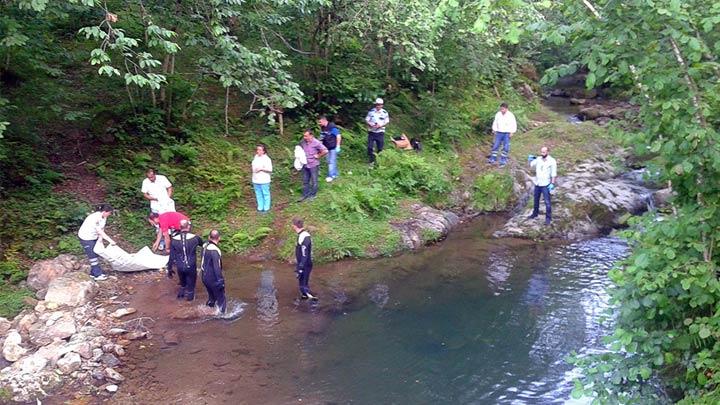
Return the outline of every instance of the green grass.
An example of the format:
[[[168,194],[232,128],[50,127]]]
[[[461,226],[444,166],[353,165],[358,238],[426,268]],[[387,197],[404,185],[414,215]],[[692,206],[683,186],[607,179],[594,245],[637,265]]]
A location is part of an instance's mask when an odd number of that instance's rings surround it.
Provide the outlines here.
[[[32,297],[33,293],[28,289],[4,284],[0,286],[0,317],[3,317],[11,319],[18,313],[28,306],[23,300],[27,297]]]
[[[473,208],[483,211],[503,211],[508,209],[512,197],[514,180],[510,174],[506,172],[490,171],[477,176],[474,181],[472,198]]]

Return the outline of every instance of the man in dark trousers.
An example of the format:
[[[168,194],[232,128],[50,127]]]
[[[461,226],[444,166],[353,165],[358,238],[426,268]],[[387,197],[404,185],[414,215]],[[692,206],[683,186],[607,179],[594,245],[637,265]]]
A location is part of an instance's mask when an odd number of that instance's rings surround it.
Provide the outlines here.
[[[176,234],[171,238],[170,251],[168,266],[168,276],[172,277],[174,266],[177,270],[179,280],[180,288],[177,294],[178,299],[184,299],[191,302],[194,298],[197,274],[197,249],[202,246],[202,241],[200,237],[190,232],[191,225],[189,221],[185,220],[180,220],[180,232]]]
[[[299,288],[302,299],[310,299],[317,300],[317,297],[310,291],[309,284],[310,274],[313,268],[312,255],[312,244],[311,237],[308,231],[304,229],[304,220],[295,217],[292,222],[292,226],[298,237],[296,244],[295,252],[297,265],[296,266],[296,272],[299,282]]]
[[[225,288],[224,280],[222,272],[221,252],[218,246],[220,239],[220,235],[219,231],[214,229],[210,232],[208,240],[203,246],[201,267],[202,273],[202,279],[208,293],[209,298],[206,304],[211,307],[217,306],[221,313],[225,313],[226,309]]]

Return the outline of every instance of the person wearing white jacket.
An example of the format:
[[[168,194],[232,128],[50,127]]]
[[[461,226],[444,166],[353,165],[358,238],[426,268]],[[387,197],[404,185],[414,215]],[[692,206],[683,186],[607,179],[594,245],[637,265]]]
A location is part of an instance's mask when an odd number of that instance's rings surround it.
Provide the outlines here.
[[[257,210],[262,213],[269,212],[271,200],[270,189],[272,166],[271,158],[267,155],[267,147],[263,144],[258,144],[256,148],[256,154],[252,161],[252,180],[257,202]]]
[[[500,158],[500,167],[506,166],[510,147],[510,140],[512,136],[517,130],[517,126],[516,119],[513,113],[508,110],[508,103],[502,103],[499,110],[496,114],[492,126],[492,130],[495,136],[495,137],[489,160],[489,164],[494,164],[497,160],[498,151],[502,145],[503,147]]]

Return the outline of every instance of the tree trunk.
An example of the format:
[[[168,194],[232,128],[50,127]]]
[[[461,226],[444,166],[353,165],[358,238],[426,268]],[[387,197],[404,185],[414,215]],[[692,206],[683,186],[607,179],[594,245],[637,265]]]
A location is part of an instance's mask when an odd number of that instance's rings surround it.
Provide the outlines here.
[[[230,87],[226,87],[225,102],[224,114],[225,122],[225,136],[229,136],[229,105]]]
[[[278,115],[279,133],[281,137],[284,135],[284,122],[283,111],[281,110],[279,110]]]

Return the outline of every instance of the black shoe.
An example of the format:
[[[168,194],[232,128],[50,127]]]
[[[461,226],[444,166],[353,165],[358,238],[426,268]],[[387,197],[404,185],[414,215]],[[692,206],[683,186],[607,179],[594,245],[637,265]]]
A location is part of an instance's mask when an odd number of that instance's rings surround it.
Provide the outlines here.
[[[207,301],[206,305],[209,307],[215,307],[215,302],[213,301]]]
[[[303,202],[308,198],[304,196],[302,197],[296,201],[299,202],[297,203]]]
[[[187,301],[192,301],[194,300],[194,296],[186,296],[185,299]]]
[[[528,221],[529,220],[537,218],[538,215],[536,214],[534,214],[527,217]]]
[[[300,297],[301,300],[306,300],[310,298],[308,295],[304,294],[303,293]]]

